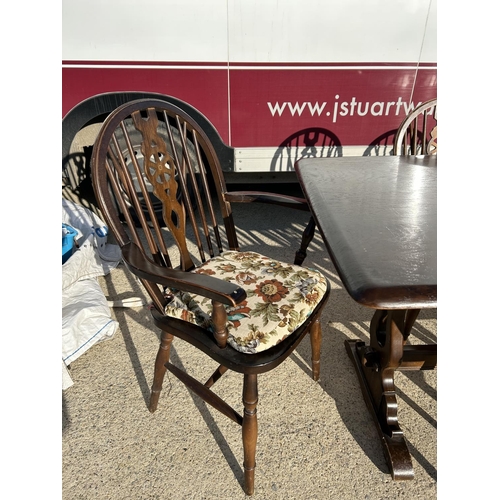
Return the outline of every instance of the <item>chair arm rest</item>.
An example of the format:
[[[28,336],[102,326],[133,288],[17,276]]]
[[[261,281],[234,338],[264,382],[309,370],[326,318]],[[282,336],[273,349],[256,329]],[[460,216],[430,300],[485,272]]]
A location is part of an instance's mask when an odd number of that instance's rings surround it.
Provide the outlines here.
[[[235,191],[231,192],[226,192],[224,196],[227,202],[239,202],[246,203],[257,202],[278,205],[303,211],[310,211],[308,204],[306,199],[280,194],[255,191]]]
[[[154,263],[145,257],[140,248],[134,242],[130,242],[122,247],[122,257],[128,269],[136,276],[147,281],[174,288],[203,296],[227,305],[235,306],[246,298],[246,292],[239,286],[211,276],[162,267]]]

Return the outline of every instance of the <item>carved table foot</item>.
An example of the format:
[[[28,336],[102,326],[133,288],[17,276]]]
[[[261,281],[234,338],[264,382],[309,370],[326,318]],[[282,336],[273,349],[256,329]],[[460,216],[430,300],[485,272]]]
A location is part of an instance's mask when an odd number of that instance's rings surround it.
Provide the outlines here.
[[[410,454],[402,431],[399,426],[397,412],[398,407],[395,390],[394,377],[395,370],[408,369],[415,370],[436,368],[437,345],[409,346],[404,345],[418,313],[414,311],[398,310],[391,311],[377,310],[371,322],[370,331],[370,347],[360,340],[345,340],[345,347],[354,365],[366,404],[372,415],[382,442],[388,466],[394,480],[413,480],[414,473]]]

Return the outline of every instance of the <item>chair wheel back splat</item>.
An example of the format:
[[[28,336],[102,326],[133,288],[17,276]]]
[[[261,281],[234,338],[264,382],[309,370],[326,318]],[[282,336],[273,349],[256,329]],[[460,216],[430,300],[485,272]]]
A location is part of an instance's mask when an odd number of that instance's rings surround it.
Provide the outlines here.
[[[420,155],[437,154],[437,99],[433,99],[425,102],[416,107],[402,122],[395,136],[394,143],[394,155]]]

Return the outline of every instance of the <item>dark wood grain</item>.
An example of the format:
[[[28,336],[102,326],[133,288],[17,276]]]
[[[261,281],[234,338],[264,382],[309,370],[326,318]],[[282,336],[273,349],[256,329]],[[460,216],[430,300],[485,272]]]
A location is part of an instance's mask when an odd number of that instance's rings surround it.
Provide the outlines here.
[[[296,171],[330,255],[344,285],[353,299],[365,306],[375,308],[431,308],[437,306],[437,159],[433,157],[354,157],[314,159],[302,159],[297,162]]]
[[[354,157],[310,159],[299,160],[296,165],[297,176],[332,260],[346,289],[353,299],[365,306],[375,309],[370,325],[370,344],[357,340],[345,340],[345,346],[359,379],[363,396],[376,425],[392,477],[396,480],[409,480],[415,478],[410,453],[402,430],[398,421],[398,407],[394,377],[395,370],[410,370],[433,369],[437,364],[437,344],[413,346],[405,346],[420,309],[437,307],[437,157],[388,156],[384,157]]]

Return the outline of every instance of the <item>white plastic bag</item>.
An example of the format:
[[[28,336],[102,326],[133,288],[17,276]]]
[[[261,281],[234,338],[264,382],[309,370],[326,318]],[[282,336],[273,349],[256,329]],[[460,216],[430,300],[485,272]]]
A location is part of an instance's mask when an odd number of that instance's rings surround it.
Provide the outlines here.
[[[62,199],[62,222],[75,228],[78,233],[76,240],[77,248],[73,254],[62,266],[62,359],[66,366],[75,360],[97,342],[113,335],[117,327],[117,322],[112,319],[108,303],[96,278],[106,275],[119,264],[121,257],[119,246],[107,244],[107,228],[101,219],[89,210],[68,200]],[[69,373],[63,373],[63,389],[71,386]]]

